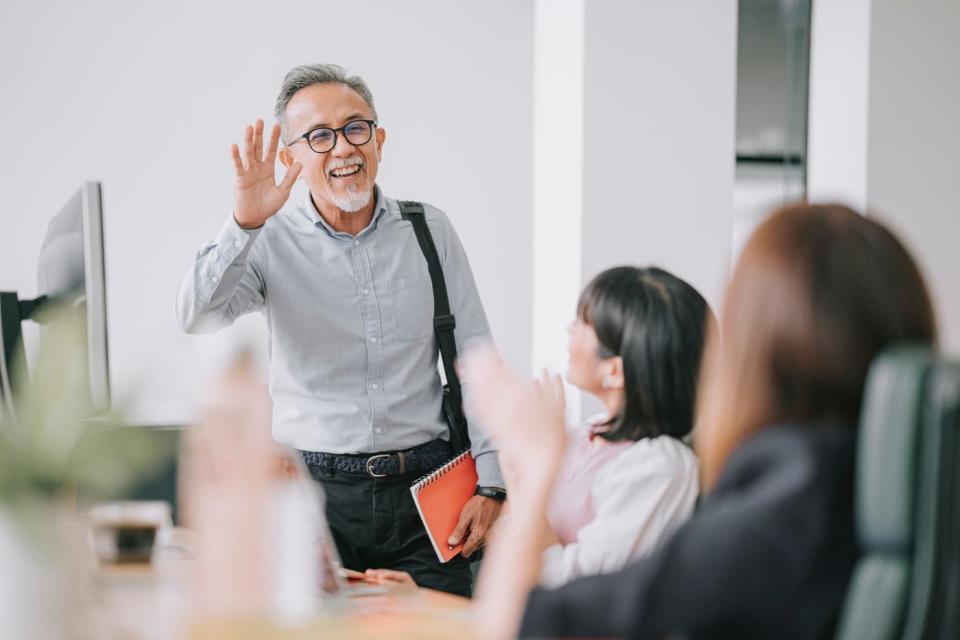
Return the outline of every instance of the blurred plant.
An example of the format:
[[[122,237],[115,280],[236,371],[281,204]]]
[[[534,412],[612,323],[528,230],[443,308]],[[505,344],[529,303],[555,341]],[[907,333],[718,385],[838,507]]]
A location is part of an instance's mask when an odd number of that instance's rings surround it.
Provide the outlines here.
[[[89,419],[89,409],[85,324],[77,308],[51,308],[47,313],[29,384],[19,384],[14,391],[17,419],[9,417],[0,424],[0,509],[4,509],[26,528],[29,539],[45,539],[50,504],[70,499],[75,492],[84,495],[117,495],[140,479],[153,473],[176,453],[171,441],[148,429],[124,427],[117,407],[108,414]],[[26,371],[19,371],[16,380],[27,381]]]

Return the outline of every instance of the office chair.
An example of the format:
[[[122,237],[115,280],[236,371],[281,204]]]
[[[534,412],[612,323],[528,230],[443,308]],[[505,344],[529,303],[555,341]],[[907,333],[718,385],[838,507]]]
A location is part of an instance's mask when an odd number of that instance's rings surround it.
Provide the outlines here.
[[[929,348],[899,347],[877,357],[868,375],[861,415],[855,482],[856,525],[862,556],[855,567],[838,627],[839,640],[919,638],[960,638],[960,531],[960,364],[941,361]]]

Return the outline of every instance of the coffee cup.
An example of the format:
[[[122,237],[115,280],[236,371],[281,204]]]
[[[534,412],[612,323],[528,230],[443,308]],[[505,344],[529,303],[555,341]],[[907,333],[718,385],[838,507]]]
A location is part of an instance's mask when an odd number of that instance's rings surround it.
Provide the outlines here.
[[[93,507],[90,514],[93,550],[98,560],[103,563],[147,563],[151,561],[158,538],[165,534],[172,527],[170,505],[164,501],[125,501],[101,503]]]

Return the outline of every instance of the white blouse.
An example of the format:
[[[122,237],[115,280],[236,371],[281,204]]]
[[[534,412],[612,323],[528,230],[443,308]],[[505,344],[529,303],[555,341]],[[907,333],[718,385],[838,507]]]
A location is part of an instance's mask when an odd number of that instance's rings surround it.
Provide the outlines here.
[[[677,439],[667,436],[641,439],[624,449],[609,461],[595,477],[589,492],[595,517],[577,530],[575,541],[566,545],[555,544],[544,551],[540,583],[549,588],[557,587],[579,577],[617,571],[632,561],[652,552],[692,515],[699,490],[698,462],[692,450]],[[585,428],[581,437],[588,437]]]

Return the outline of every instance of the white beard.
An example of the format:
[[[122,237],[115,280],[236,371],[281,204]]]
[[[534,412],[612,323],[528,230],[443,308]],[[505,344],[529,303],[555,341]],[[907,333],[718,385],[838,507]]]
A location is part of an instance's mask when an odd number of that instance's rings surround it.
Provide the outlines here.
[[[332,200],[335,206],[343,212],[354,213],[359,211],[365,207],[370,201],[372,196],[372,189],[367,189],[358,192],[351,189],[346,195],[332,194]]]

